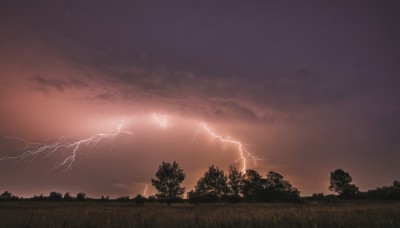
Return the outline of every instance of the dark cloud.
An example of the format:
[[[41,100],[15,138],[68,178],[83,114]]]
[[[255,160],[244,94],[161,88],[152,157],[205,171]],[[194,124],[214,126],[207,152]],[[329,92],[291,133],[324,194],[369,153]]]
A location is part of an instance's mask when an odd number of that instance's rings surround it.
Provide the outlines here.
[[[115,96],[113,94],[107,93],[102,93],[97,95],[93,98],[96,99],[98,99],[107,101],[111,101],[115,100]]]
[[[118,91],[119,95],[115,99],[137,100],[144,99],[150,102],[157,102],[173,106],[179,105],[186,106],[188,110],[192,109],[194,114],[199,111],[217,119],[221,116],[252,122],[263,120],[263,113],[275,109],[276,113],[291,111],[302,113],[325,105],[333,105],[337,102],[346,101],[353,95],[352,84],[347,84],[348,79],[338,80],[332,77],[323,77],[323,75],[313,75],[309,69],[300,69],[296,72],[278,75],[261,77],[250,75],[233,77],[224,75],[216,75],[211,78],[205,77],[201,74],[190,72],[182,72],[172,69],[161,68],[150,71],[138,67],[128,68],[121,66],[113,71],[102,71],[100,75],[105,75],[104,79],[106,84],[111,81],[114,88],[123,88]]]
[[[37,99],[37,107],[41,110],[57,105],[63,99],[70,101],[54,121],[62,120],[79,107],[86,107],[73,118],[79,119],[84,115],[99,116],[100,110],[118,116],[122,113],[158,111],[219,124],[222,130],[234,129],[240,139],[256,144],[260,156],[270,159],[263,167],[278,167],[294,176],[311,188],[321,189],[322,183],[311,184],[305,180],[311,175],[344,165],[359,173],[371,174],[369,162],[377,168],[376,177],[398,178],[399,169],[391,165],[398,159],[399,145],[400,70],[398,63],[400,56],[400,6],[398,1],[336,1],[332,2],[306,1],[261,1],[257,2],[229,1],[228,8],[226,2],[137,2],[49,1],[20,2],[12,1],[2,3],[0,28],[2,32],[0,39],[0,71],[2,84],[16,86],[16,81],[27,84],[29,88],[44,91],[48,100]],[[136,184],[140,189],[150,172],[146,164],[153,167],[169,156],[184,157],[183,149],[173,148],[164,144],[165,154],[157,158],[139,157],[147,162],[129,162],[117,157],[112,164],[122,163],[117,171],[103,174],[111,184],[107,191],[121,194]],[[13,114],[14,107],[31,111],[35,100],[17,102],[10,89],[2,91],[0,107],[4,116],[1,121],[8,123],[15,118],[9,129],[29,118]],[[197,161],[185,160],[193,173],[202,169],[196,161],[213,162],[197,148],[192,156]],[[93,165],[93,171],[83,170],[78,185],[84,185],[100,168],[88,161],[84,165]],[[133,165],[144,173],[126,175]],[[363,179],[365,186],[382,184],[379,180],[369,182]],[[134,148],[146,155],[146,146]],[[20,97],[30,96],[32,91],[24,91]],[[94,192],[101,184],[97,183],[89,188]],[[153,144],[152,137],[140,140]],[[31,125],[19,125],[31,130]],[[317,179],[321,180],[326,177],[321,174]],[[220,150],[211,146],[210,150]]]
[[[389,23],[388,18],[397,18],[390,9],[394,3],[377,4],[370,2],[362,9],[351,3],[311,4],[258,3],[248,4],[236,2],[228,9],[222,4],[182,4],[172,3],[164,4],[136,3],[114,4],[107,3],[94,5],[88,2],[78,4],[41,2],[27,6],[17,4],[8,6],[18,13],[7,16],[27,28],[36,27],[36,31],[52,50],[86,74],[92,74],[91,81],[103,81],[104,86],[119,90],[114,99],[137,99],[170,101],[174,103],[181,97],[190,98],[185,105],[191,107],[192,100],[224,100],[228,102],[233,99],[243,104],[250,103],[260,109],[277,109],[294,112],[308,111],[326,105],[331,105],[361,93],[368,93],[371,88],[385,90],[391,85],[398,84],[396,68],[391,63],[398,47],[394,42],[399,35],[393,22]],[[46,85],[63,92],[65,86],[81,86],[73,83],[54,80],[48,77]],[[217,111],[210,102],[210,113]],[[386,72],[378,78],[373,75],[383,73],[382,68]],[[383,55],[376,55],[378,48]],[[365,20],[354,18],[354,14]],[[386,38],[386,43],[378,42]],[[258,118],[245,118],[251,121]],[[171,9],[174,13],[163,10]],[[370,33],[376,34],[371,38]],[[43,12],[42,8],[49,9]]]
[[[59,79],[52,77],[47,78],[39,75],[36,75],[32,77],[31,76],[30,81],[34,84],[35,88],[35,89],[42,90],[46,92],[47,92],[51,89],[54,89],[60,92],[64,92],[66,88],[84,89],[85,88],[89,86],[85,83],[79,80],[72,78],[63,79]]]

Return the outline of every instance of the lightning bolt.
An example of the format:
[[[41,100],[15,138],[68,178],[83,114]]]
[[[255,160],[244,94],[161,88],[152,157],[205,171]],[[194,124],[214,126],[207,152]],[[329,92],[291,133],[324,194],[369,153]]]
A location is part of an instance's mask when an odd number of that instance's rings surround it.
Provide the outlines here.
[[[22,153],[15,156],[6,156],[0,157],[0,161],[5,160],[18,160],[31,161],[38,157],[46,158],[55,153],[56,152],[62,152],[63,155],[67,154],[61,162],[55,164],[50,170],[61,168],[67,170],[71,168],[79,152],[86,152],[87,154],[94,150],[100,142],[106,142],[110,144],[109,151],[113,150],[115,145],[114,142],[115,138],[121,134],[127,134],[132,135],[132,133],[127,131],[123,131],[124,121],[121,121],[115,130],[108,131],[104,133],[99,133],[85,139],[80,140],[64,137],[60,137],[55,140],[55,142],[47,144],[31,142],[19,137],[5,137],[7,138],[17,140],[23,144]],[[224,143],[232,144],[236,146],[239,153],[239,158],[242,162],[243,166],[242,171],[245,172],[247,168],[248,158],[252,160],[257,165],[257,160],[261,160],[254,155],[239,141],[227,136],[223,136],[218,134],[214,131],[204,122],[200,122],[196,129],[194,137],[190,141],[188,145],[189,146],[194,142],[201,129],[202,129],[210,136]],[[164,129],[168,126],[166,117],[153,112],[152,116],[156,123]],[[145,195],[148,188],[148,184],[143,193]]]
[[[228,136],[226,137],[219,135],[208,127],[206,123],[202,122],[200,122],[196,129],[195,133],[192,139],[191,139],[188,144],[188,148],[195,141],[200,130],[201,129],[205,130],[206,133],[214,138],[215,138],[224,143],[229,143],[237,146],[237,148],[239,152],[240,159],[242,162],[243,166],[242,170],[244,174],[247,168],[247,162],[248,164],[246,157],[250,158],[254,163],[255,164],[257,164],[257,160],[262,160],[251,153],[250,152],[240,141],[232,139],[232,138]],[[161,127],[166,128],[167,126],[167,119],[163,116],[158,115],[155,113],[153,113],[153,117],[156,121]]]
[[[147,193],[147,192],[149,185],[146,185],[144,191],[143,192],[143,196],[146,197]]]
[[[166,120],[165,116],[161,116],[155,113],[153,113],[153,117],[155,120],[161,127],[166,128],[167,126],[167,118]]]
[[[241,161],[242,159],[243,169],[242,167],[242,171],[244,174],[247,168],[247,163],[246,156],[250,157],[254,163],[255,164],[257,164],[257,160],[261,160],[262,159],[258,158],[249,152],[240,141],[235,140],[228,136],[226,137],[219,135],[209,128],[206,124],[207,123],[200,123],[199,127],[200,126],[211,136],[225,143],[229,143],[237,146],[239,152],[240,158]],[[197,129],[195,135],[197,135],[198,131]],[[195,137],[194,139],[191,141],[194,141]]]
[[[110,144],[109,151],[110,151],[115,147],[114,142],[115,138],[121,134],[127,134],[132,135],[133,133],[126,131],[122,130],[124,122],[123,120],[118,124],[116,129],[104,133],[100,133],[92,136],[88,138],[80,140],[75,140],[70,138],[62,137],[57,138],[56,142],[48,144],[37,143],[31,142],[21,138],[17,137],[5,137],[19,141],[24,144],[22,150],[25,151],[21,154],[16,156],[5,156],[0,158],[0,161],[13,159],[18,160],[31,161],[38,157],[42,157],[46,158],[59,150],[63,154],[69,153],[62,161],[54,165],[51,169],[52,170],[60,168],[65,168],[62,170],[67,170],[71,168],[74,162],[79,151],[84,151],[88,154],[96,148],[100,142],[106,141]]]
[[[192,139],[189,141],[188,146],[189,148],[196,139],[199,131],[199,130],[202,125],[202,123],[200,123],[197,127],[194,135]]]

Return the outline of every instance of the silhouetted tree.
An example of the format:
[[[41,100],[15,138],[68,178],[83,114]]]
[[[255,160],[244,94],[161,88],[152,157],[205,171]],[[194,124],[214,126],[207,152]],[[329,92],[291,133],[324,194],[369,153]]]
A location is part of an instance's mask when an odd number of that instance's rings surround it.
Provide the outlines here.
[[[4,192],[0,195],[0,201],[12,201],[19,200],[19,197],[15,196],[13,196],[10,192],[6,191]]]
[[[243,175],[236,167],[231,165],[229,168],[228,183],[228,185],[230,189],[231,199],[236,200],[238,200],[242,197],[240,196],[243,188],[244,183],[243,182]]]
[[[387,200],[400,200],[400,182],[396,181],[394,181],[392,186],[385,186],[378,188],[374,190],[370,190],[366,193],[369,198]]]
[[[156,179],[151,179],[152,185],[156,188],[158,192],[156,195],[157,199],[166,200],[169,205],[173,201],[181,199],[185,189],[182,187],[180,185],[185,178],[185,175],[183,171],[175,161],[172,163],[164,162],[160,165],[158,170],[155,175]]]
[[[62,200],[62,194],[57,192],[51,192],[49,195],[49,200],[53,201],[57,201]]]
[[[354,199],[359,197],[360,193],[359,189],[356,185],[352,184],[349,184],[339,196],[339,198],[350,199]]]
[[[38,196],[34,195],[33,199],[32,197],[31,200],[38,201],[43,201],[47,200],[47,197],[43,196],[43,194],[42,194]]]
[[[116,199],[119,201],[129,201],[130,197],[129,199],[129,196],[122,196]]]
[[[190,191],[188,194],[188,198],[193,201],[213,201],[220,200],[227,197],[229,193],[229,188],[227,182],[227,177],[225,176],[223,171],[213,165],[204,173],[204,176],[198,181],[194,191]]]
[[[330,183],[329,190],[334,191],[339,194],[340,199],[341,198],[354,198],[358,195],[359,191],[358,187],[353,184],[351,184],[352,180],[350,174],[341,169],[336,169],[336,170],[330,173]]]
[[[243,188],[242,192],[245,199],[249,200],[264,201],[271,202],[275,201],[296,202],[300,200],[300,192],[295,188],[280,174],[276,172],[270,171],[267,175],[265,179],[256,171],[252,169],[248,169],[245,174],[243,178]]]
[[[311,200],[315,200],[320,201],[325,200],[325,197],[323,193],[313,193],[311,197],[310,198]]]
[[[300,199],[300,192],[289,183],[289,181],[285,180],[283,176],[280,174],[276,172],[270,171],[267,175],[264,188],[265,190],[263,194],[263,200],[270,201],[299,201]]]
[[[150,195],[149,197],[148,195],[147,201],[151,202],[155,202],[157,199],[154,195]]]
[[[63,199],[66,201],[72,201],[73,199],[73,198],[68,191],[66,194],[65,192]]]
[[[78,193],[77,192],[76,199],[76,200],[80,201],[84,201],[86,198],[86,194],[82,192]]]
[[[336,169],[336,170],[330,173],[330,183],[329,190],[334,191],[340,194],[340,193],[344,191],[347,186],[352,182],[352,178],[351,177],[348,173],[341,169]]]
[[[262,193],[264,189],[265,180],[262,177],[257,171],[252,169],[248,169],[245,174],[243,178],[243,184],[242,193],[245,199],[257,199]]]
[[[144,203],[146,200],[147,199],[140,194],[139,194],[133,199],[136,204],[140,205],[144,204]]]
[[[399,190],[400,190],[400,182],[398,181],[394,181],[393,183],[393,187]]]
[[[8,200],[12,198],[12,194],[10,192],[6,191],[4,192],[0,195],[0,199],[4,200]]]

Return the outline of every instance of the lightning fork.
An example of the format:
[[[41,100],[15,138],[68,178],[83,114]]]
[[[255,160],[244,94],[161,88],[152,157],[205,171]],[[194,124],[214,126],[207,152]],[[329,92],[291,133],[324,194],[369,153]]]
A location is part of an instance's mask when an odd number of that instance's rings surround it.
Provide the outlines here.
[[[228,136],[229,137],[226,137],[219,135],[209,128],[206,124],[207,123],[200,123],[200,126],[204,129],[205,129],[208,134],[214,138],[215,138],[221,141],[222,142],[230,143],[236,145],[238,149],[240,157],[240,160],[242,160],[243,168],[242,167],[242,171],[244,174],[247,168],[247,163],[246,156],[250,157],[253,160],[254,164],[257,164],[257,160],[262,160],[254,155],[249,152],[240,141],[235,140]],[[198,132],[198,130],[197,129],[196,132],[196,136]],[[195,136],[192,141],[190,142],[193,142],[195,138]]]
[[[15,156],[5,156],[0,158],[0,161],[5,160],[13,160],[11,159],[20,160],[31,161],[40,156],[46,158],[56,152],[61,150],[64,154],[67,153],[71,153],[60,162],[54,165],[51,169],[52,170],[64,167],[63,171],[67,170],[71,168],[76,158],[77,153],[82,150],[88,153],[92,151],[97,147],[100,142],[107,140],[110,145],[111,145],[109,149],[111,151],[114,146],[114,142],[115,138],[121,134],[126,134],[133,135],[133,133],[126,131],[122,130],[124,121],[122,120],[117,126],[116,130],[112,130],[104,133],[99,133],[92,136],[88,138],[80,140],[76,140],[64,137],[59,137],[56,142],[48,144],[34,143],[18,137],[5,137],[10,139],[14,139],[23,143],[24,145],[22,149],[24,151],[22,154]]]

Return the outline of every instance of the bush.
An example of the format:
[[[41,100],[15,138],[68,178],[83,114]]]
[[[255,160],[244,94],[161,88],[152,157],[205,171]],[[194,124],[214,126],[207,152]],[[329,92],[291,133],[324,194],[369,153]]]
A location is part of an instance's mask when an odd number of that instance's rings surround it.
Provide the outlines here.
[[[78,193],[76,197],[77,200],[80,201],[84,201],[86,198],[86,194],[81,192],[82,193]]]
[[[54,201],[58,201],[62,200],[62,194],[57,192],[51,192],[48,198],[49,200]]]
[[[139,205],[143,205],[145,203],[146,199],[145,197],[144,197],[140,194],[139,194],[133,199],[135,203]]]

